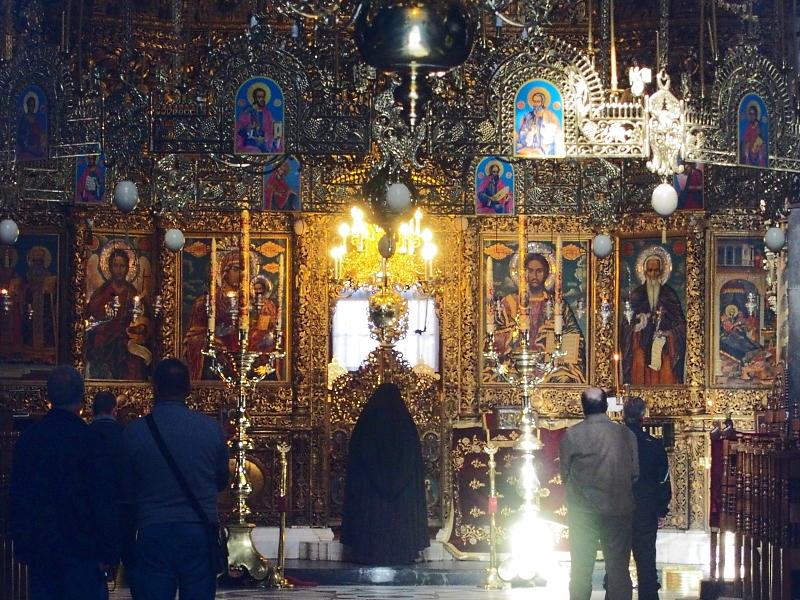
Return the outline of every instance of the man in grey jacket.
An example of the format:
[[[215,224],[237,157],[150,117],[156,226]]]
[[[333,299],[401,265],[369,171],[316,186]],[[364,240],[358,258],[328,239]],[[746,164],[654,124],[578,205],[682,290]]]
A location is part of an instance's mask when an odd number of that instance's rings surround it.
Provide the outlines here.
[[[181,597],[196,600],[211,600],[215,597],[216,575],[210,552],[209,532],[191,506],[159,448],[144,418],[139,418],[125,429],[123,439],[131,476],[130,487],[136,509],[137,538],[135,548],[135,589],[137,597],[146,600],[172,600],[179,588]],[[228,480],[228,450],[220,424],[213,419],[187,407],[185,401],[190,392],[189,372],[186,365],[174,358],[161,361],[155,368],[153,377],[154,403],[152,414],[167,447],[210,522],[218,522],[217,493],[225,488]]]
[[[636,436],[625,426],[611,421],[606,414],[608,405],[606,392],[598,388],[587,388],[580,397],[585,417],[584,421],[568,429],[560,443],[560,474],[566,487],[571,562],[570,579],[570,600],[589,600],[592,592],[591,582],[598,542],[604,554],[608,579],[608,598],[615,600],[631,600],[632,588],[628,567],[631,549],[631,519],[634,509],[633,484],[639,474]]]

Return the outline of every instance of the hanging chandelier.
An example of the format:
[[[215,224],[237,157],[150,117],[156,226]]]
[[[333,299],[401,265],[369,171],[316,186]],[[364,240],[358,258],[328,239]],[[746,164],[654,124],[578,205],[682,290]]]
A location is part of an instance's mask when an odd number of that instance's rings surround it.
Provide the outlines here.
[[[422,227],[422,212],[418,208],[411,219],[400,223],[393,231],[386,231],[379,226],[366,221],[364,213],[360,208],[355,206],[350,210],[351,220],[340,223],[337,229],[338,243],[329,250],[333,263],[334,282],[346,289],[353,290],[364,287],[373,290],[390,287],[400,291],[433,280],[433,260],[438,251],[431,229]]]

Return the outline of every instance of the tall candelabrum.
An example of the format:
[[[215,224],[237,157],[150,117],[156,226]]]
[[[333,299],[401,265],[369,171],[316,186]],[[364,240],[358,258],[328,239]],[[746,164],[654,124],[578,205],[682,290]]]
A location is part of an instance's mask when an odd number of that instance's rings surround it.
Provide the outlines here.
[[[245,567],[249,575],[257,580],[264,579],[273,569],[254,547],[251,536],[253,525],[247,521],[251,513],[246,501],[253,489],[247,473],[247,452],[253,449],[253,442],[249,435],[250,420],[247,414],[248,396],[263,379],[276,371],[276,362],[284,356],[280,316],[276,322],[273,349],[268,352],[251,350],[249,337],[250,313],[250,256],[249,211],[243,210],[242,215],[241,265],[242,271],[238,294],[234,293],[230,296],[230,315],[233,327],[238,326],[238,344],[232,349],[219,344],[216,337],[216,239],[211,240],[211,274],[210,289],[206,307],[208,316],[207,341],[203,354],[209,361],[211,369],[230,389],[235,390],[237,399],[234,422],[235,434],[230,444],[234,451],[235,467],[231,489],[235,502],[233,521],[228,527],[229,573],[239,575]]]
[[[540,483],[535,470],[535,451],[540,450],[543,446],[537,434],[538,424],[538,408],[533,403],[534,390],[558,368],[559,359],[567,354],[562,349],[562,336],[560,332],[555,334],[555,347],[550,351],[532,349],[529,342],[530,331],[526,328],[519,328],[519,321],[516,333],[519,342],[517,348],[509,354],[509,364],[499,363],[500,358],[494,346],[494,332],[487,333],[484,356],[487,361],[494,364],[497,374],[508,383],[520,389],[522,397],[522,405],[519,424],[521,434],[516,447],[522,451],[520,477],[520,491],[523,502],[519,510],[520,520],[517,526],[522,530],[512,537],[512,554],[499,568],[491,564],[484,585],[485,589],[498,589],[501,585],[497,577],[508,582],[516,577],[531,579],[537,572],[531,564],[531,556],[514,548],[514,537],[521,539],[523,543],[543,543],[541,539],[531,541],[529,530],[538,519],[540,510],[539,499]],[[490,555],[496,557],[497,553],[495,538],[490,536]]]
[[[238,349],[232,351],[217,345],[213,331],[209,329],[207,346],[203,353],[210,361],[212,369],[230,389],[236,390],[237,401],[234,422],[235,435],[231,443],[234,452],[235,466],[231,489],[235,502],[233,513],[234,522],[228,525],[229,568],[232,574],[239,574],[245,567],[250,576],[257,580],[265,579],[274,569],[254,547],[251,536],[253,524],[246,522],[251,513],[246,501],[253,489],[247,471],[247,454],[254,446],[248,431],[251,423],[247,414],[248,395],[260,381],[275,371],[275,362],[285,356],[282,346],[281,332],[276,330],[274,350],[266,353],[249,351],[248,346],[249,329],[239,327]]]
[[[529,312],[531,299],[528,291],[525,225],[524,217],[519,218],[517,315],[509,333],[513,349],[502,358],[495,345],[494,318],[502,309],[500,302],[493,299],[490,292],[490,316],[487,320],[487,330],[483,355],[487,363],[494,368],[498,376],[521,391],[522,403],[519,425],[522,432],[516,447],[522,451],[522,465],[520,475],[520,490],[523,501],[520,512],[521,518],[517,529],[529,528],[538,521],[540,484],[535,471],[534,452],[543,448],[537,434],[538,422],[538,409],[533,402],[534,390],[541,384],[559,367],[559,360],[567,355],[562,349],[563,317],[563,300],[561,292],[561,236],[555,240],[554,308],[548,296],[545,312],[553,321],[554,347],[548,351],[535,341],[536,331],[532,332]],[[534,574],[527,565],[531,562],[512,548],[512,556],[497,571],[502,579],[509,580],[515,577],[532,578]],[[485,587],[496,587],[497,583],[493,573],[488,572]],[[496,547],[490,550],[496,555]],[[519,535],[524,542],[526,536]]]

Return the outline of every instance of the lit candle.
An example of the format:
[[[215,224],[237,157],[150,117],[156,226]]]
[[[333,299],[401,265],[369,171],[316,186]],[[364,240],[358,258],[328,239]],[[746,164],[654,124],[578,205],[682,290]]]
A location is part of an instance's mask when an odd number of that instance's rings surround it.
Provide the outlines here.
[[[337,246],[331,249],[331,256],[334,261],[333,265],[334,271],[334,280],[340,280],[341,258],[344,255],[345,249],[343,246]]]
[[[525,243],[525,217],[521,215],[518,218],[518,284],[519,304],[520,308],[524,305],[525,283]]]
[[[487,257],[485,276],[486,278],[486,303],[487,307],[486,318],[486,329],[487,333],[493,333],[494,327],[493,278],[493,261],[491,256]]]
[[[562,334],[563,327],[562,284],[562,241],[561,236],[557,236],[556,241],[555,256],[556,269],[555,278],[555,289],[554,332],[558,335]]]
[[[283,305],[284,307],[282,292],[283,294],[283,286],[284,272],[283,268],[284,262],[284,257],[282,253],[279,256],[279,262],[277,292],[276,298],[277,318],[276,331],[280,332],[282,325],[282,319]]]
[[[345,221],[339,225],[338,232],[342,239],[342,244],[345,249],[347,246],[347,241],[350,234],[350,227]]]
[[[561,236],[557,236],[556,241],[555,255],[556,269],[555,294],[556,298],[556,310],[560,312],[561,304],[563,299],[562,292],[562,241]]]
[[[216,290],[217,284],[216,280],[217,274],[217,258],[216,239],[212,237],[211,242],[210,269],[209,298],[208,323],[208,331],[213,335],[215,331],[216,303]]]
[[[619,392],[620,370],[620,352],[613,352],[614,368],[614,395],[617,396]]]
[[[242,210],[242,224],[241,257],[242,262],[241,271],[240,294],[240,329],[249,330],[250,299],[250,214],[248,209]]]

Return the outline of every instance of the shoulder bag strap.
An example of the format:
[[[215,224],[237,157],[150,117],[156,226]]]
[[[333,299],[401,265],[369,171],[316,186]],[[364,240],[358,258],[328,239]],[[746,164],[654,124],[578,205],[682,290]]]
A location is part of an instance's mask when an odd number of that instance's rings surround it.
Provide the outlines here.
[[[207,515],[200,505],[175,461],[166,444],[155,422],[154,416],[151,412],[145,418],[152,435],[169,467],[188,501],[193,509],[201,520],[205,525],[211,525]]]

